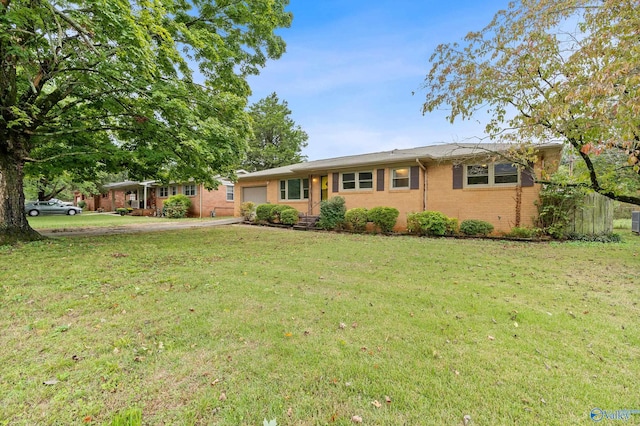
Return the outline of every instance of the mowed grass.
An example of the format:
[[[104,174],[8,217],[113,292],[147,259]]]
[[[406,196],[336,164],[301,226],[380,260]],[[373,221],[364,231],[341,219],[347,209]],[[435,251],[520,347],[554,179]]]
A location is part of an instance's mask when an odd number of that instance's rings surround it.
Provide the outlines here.
[[[0,249],[0,328],[0,424],[107,424],[130,413],[142,413],[142,424],[262,425],[263,419],[276,419],[278,425],[350,425],[355,414],[367,425],[459,425],[467,414],[475,425],[526,424],[591,424],[590,410],[640,409],[640,321],[639,290],[640,239],[625,230],[621,244],[571,243],[526,243],[300,232],[254,227],[232,226],[171,232],[59,239]]]
[[[187,221],[194,222],[209,221],[222,219],[225,217],[208,218],[198,218],[172,219],[161,217],[134,216],[128,215],[121,216],[116,214],[108,213],[100,213],[86,212],[79,215],[72,216],[58,215],[45,215],[34,217],[27,217],[31,227],[37,230],[56,230],[86,228],[92,228],[130,226],[153,223],[175,222],[177,221],[181,223]]]

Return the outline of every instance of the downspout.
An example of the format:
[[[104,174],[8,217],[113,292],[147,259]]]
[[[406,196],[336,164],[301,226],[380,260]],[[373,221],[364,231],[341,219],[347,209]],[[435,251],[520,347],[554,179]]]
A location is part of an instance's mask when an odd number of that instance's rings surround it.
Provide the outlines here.
[[[422,163],[420,161],[417,157],[416,161],[420,168],[422,169],[423,173],[424,186],[423,191],[423,211],[426,211],[427,207],[427,171],[426,166]]]

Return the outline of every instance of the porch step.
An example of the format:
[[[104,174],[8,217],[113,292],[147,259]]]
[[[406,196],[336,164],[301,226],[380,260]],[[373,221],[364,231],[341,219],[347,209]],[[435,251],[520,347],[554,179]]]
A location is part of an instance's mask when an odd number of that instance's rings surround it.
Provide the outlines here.
[[[305,230],[314,229],[319,219],[319,216],[307,215],[300,217],[299,222],[293,226],[293,229],[300,230]]]

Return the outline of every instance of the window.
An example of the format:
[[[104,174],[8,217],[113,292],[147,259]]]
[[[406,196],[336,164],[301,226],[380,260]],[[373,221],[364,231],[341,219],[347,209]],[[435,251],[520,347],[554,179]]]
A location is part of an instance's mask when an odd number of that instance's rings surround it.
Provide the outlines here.
[[[342,190],[350,190],[373,189],[373,172],[352,172],[350,173],[342,173]]]
[[[226,200],[229,201],[234,201],[234,186],[226,186]]]
[[[517,167],[511,164],[505,163],[491,163],[493,164],[473,165],[467,165],[465,168],[466,176],[465,178],[466,186],[490,186],[513,185],[518,183],[519,175]]]
[[[309,179],[290,179],[286,180],[280,180],[280,200],[305,200],[309,198]]]
[[[158,190],[158,196],[162,198],[168,197],[169,192],[169,188],[167,187],[159,187]]]
[[[409,188],[410,176],[409,168],[401,168],[397,169],[392,169],[392,188]]]
[[[179,193],[178,191],[178,187],[176,186],[171,186],[170,189],[170,193],[173,197],[173,195],[177,195]]]
[[[195,196],[196,194],[196,185],[184,185],[184,195],[189,196]]]

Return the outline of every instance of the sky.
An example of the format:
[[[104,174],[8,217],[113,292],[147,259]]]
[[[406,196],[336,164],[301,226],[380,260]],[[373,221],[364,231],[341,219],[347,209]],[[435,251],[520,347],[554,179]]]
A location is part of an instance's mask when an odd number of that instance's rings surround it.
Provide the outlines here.
[[[294,16],[291,28],[278,30],[287,45],[287,52],[278,60],[269,62],[260,75],[249,78],[253,93],[250,102],[254,103],[274,92],[289,105],[292,120],[309,134],[308,146],[301,152],[311,160],[452,142],[463,142],[483,135],[484,124],[481,119],[450,124],[446,118],[446,110],[423,115],[421,110],[426,92],[420,87],[430,68],[429,57],[438,44],[460,41],[470,31],[480,30],[489,23],[496,12],[507,7],[508,0],[291,0],[287,8]]]

